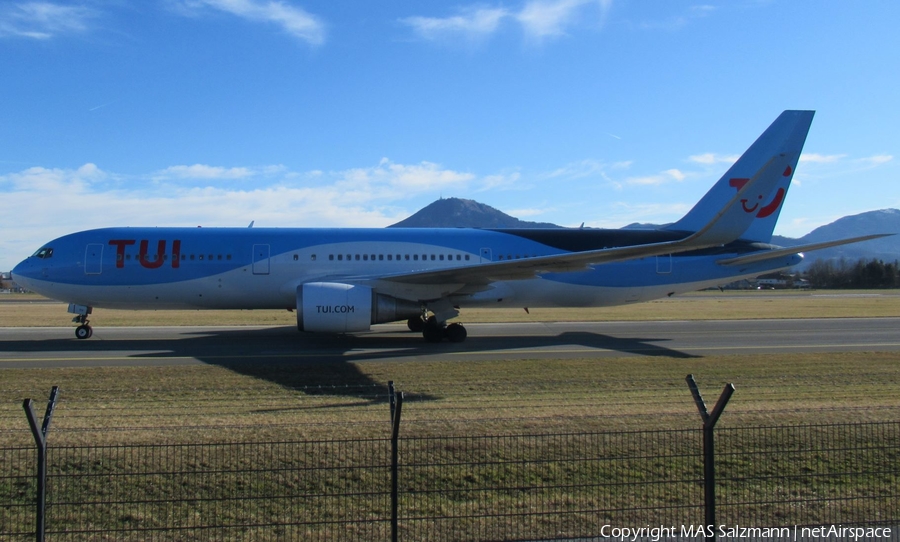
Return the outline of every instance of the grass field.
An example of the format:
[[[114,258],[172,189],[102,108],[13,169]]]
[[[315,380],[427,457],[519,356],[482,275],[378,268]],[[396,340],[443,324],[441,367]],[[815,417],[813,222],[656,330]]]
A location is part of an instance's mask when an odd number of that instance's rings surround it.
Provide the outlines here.
[[[900,355],[889,353],[845,353],[824,356],[810,354],[709,356],[695,359],[645,358],[476,362],[358,362],[350,372],[345,367],[326,364],[299,369],[289,364],[263,364],[236,372],[220,366],[0,370],[0,427],[9,442],[30,442],[21,404],[23,397],[34,397],[42,406],[52,384],[61,386],[61,401],[52,425],[56,442],[137,442],[225,440],[272,437],[381,436],[388,429],[387,382],[393,380],[410,398],[405,419],[408,429],[424,434],[626,428],[696,427],[699,419],[683,378],[693,372],[711,404],[726,382],[734,382],[738,390],[722,423],[796,423],[820,421],[895,420],[900,412]],[[702,292],[651,303],[607,309],[507,311],[465,310],[466,321],[523,320],[614,320],[710,318],[900,316],[900,295],[896,291],[779,293],[763,292]],[[129,312],[97,310],[94,319],[97,325],[130,325],[147,322],[206,324],[284,324],[292,322],[290,312],[254,311]],[[0,325],[69,325],[64,306],[54,303],[25,303],[0,301]]]

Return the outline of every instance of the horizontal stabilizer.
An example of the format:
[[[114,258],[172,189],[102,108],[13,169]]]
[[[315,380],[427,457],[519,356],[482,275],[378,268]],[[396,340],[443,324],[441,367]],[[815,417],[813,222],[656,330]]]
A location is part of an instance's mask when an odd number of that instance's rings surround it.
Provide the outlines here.
[[[895,234],[874,234],[870,235],[846,239],[811,244],[757,252],[750,254],[733,258],[719,260],[715,263],[722,265],[731,266],[754,263],[788,255],[817,250],[880,238],[893,235]]]

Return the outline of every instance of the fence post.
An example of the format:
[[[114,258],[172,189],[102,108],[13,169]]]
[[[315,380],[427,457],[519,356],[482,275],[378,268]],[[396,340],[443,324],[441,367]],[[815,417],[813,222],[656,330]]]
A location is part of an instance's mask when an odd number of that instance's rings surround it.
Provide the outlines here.
[[[34,411],[32,399],[28,398],[23,401],[23,405],[37,448],[37,470],[36,475],[37,483],[35,541],[43,542],[45,537],[46,487],[47,460],[46,456],[47,446],[47,435],[58,395],[59,386],[53,386],[41,426],[38,426],[38,420]]]
[[[394,415],[396,400],[395,389],[393,380],[388,382],[389,399],[390,411],[390,419],[393,424]]]
[[[398,542],[399,533],[398,528],[399,484],[398,478],[399,458],[399,430],[402,408],[404,394],[401,392],[395,395],[393,388],[393,383],[391,382],[392,429],[391,438],[391,538],[392,542]]]
[[[694,399],[703,422],[704,487],[705,523],[708,529],[712,529],[712,536],[706,536],[707,540],[715,540],[716,512],[715,469],[714,429],[717,422],[735,389],[732,383],[726,385],[711,413],[709,413],[692,374],[688,374],[686,380]]]

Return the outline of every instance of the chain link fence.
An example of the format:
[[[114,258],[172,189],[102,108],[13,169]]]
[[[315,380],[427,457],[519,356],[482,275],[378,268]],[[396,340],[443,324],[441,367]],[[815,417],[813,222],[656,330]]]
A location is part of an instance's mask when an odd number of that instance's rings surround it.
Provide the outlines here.
[[[394,531],[399,540],[537,540],[597,537],[605,525],[636,527],[698,525],[704,522],[702,430],[688,430],[445,437],[398,435],[396,494],[392,494],[391,439],[100,446],[52,446],[48,447],[46,540],[390,540]],[[767,427],[727,427],[716,429],[716,486],[719,524],[765,526],[822,525],[897,525],[900,518],[900,422]],[[36,462],[34,448],[0,448],[0,539],[35,540]],[[392,532],[392,498],[397,503],[397,524]]]

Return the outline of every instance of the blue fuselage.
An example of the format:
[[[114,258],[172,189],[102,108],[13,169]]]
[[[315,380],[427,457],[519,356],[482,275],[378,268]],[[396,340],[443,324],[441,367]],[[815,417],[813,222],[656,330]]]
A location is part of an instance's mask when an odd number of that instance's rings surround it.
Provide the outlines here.
[[[554,230],[402,229],[108,228],[69,234],[47,244],[13,270],[14,279],[24,287],[55,299],[86,306],[137,309],[246,309],[293,308],[298,285],[321,281],[371,284],[377,291],[379,281],[387,277],[423,271],[478,266],[488,263],[677,240],[688,233],[663,230]],[[497,280],[478,290],[449,293],[456,306],[602,306],[638,302],[721,284],[795,265],[803,257],[796,254],[738,267],[717,265],[718,260],[759,250],[759,245],[738,241],[719,248],[605,264],[579,271],[541,274],[525,280]],[[448,294],[438,284],[397,296],[421,302]]]

